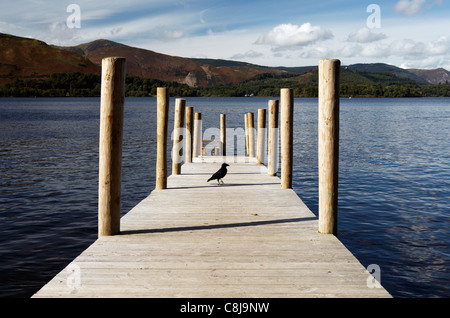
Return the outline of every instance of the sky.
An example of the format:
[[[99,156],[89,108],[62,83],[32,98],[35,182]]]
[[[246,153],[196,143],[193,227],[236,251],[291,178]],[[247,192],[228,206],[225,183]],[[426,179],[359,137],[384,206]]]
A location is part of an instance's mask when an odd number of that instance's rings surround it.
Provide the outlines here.
[[[0,0],[2,4],[0,12],[0,32],[38,39],[53,45],[72,46],[100,39],[107,39],[131,46],[146,49],[165,54],[193,58],[210,58],[242,61],[265,66],[304,66],[317,65],[321,58],[338,58],[344,66],[359,63],[386,63],[405,68],[432,69],[442,67],[450,71],[450,0],[351,0],[347,1],[259,0],[110,0],[18,0],[12,1]]]

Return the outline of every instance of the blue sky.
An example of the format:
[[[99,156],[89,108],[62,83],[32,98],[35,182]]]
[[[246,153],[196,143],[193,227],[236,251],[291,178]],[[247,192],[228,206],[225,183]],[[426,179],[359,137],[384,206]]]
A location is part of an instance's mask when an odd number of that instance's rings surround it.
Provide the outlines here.
[[[148,49],[165,54],[188,57],[231,59],[269,66],[293,66],[316,65],[321,58],[339,58],[343,64],[383,62],[407,68],[431,68],[444,67],[450,71],[450,0],[372,0],[368,1],[354,0],[346,1],[260,0],[118,0],[98,1],[76,0],[16,0],[2,6],[0,14],[0,32],[39,39],[51,44],[67,46],[76,45],[98,39],[108,39],[132,46]],[[75,4],[77,9],[72,9],[71,4]]]

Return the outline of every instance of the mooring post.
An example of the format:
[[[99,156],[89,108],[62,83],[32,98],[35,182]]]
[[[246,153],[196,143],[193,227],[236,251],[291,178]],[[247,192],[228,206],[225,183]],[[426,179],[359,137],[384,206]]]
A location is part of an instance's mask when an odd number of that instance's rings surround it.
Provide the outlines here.
[[[158,87],[157,90],[157,153],[156,176],[156,190],[162,190],[167,188],[167,142],[168,124],[169,102],[169,98],[168,89],[164,87]]]
[[[258,120],[257,141],[257,164],[261,165],[264,164],[265,147],[266,143],[266,109],[258,109]]]
[[[279,104],[278,100],[269,100],[269,116],[268,149],[268,176],[276,176],[278,168],[278,137],[279,135],[278,130],[279,108]]]
[[[185,108],[186,100],[182,99],[176,99],[175,111],[174,118],[174,130],[172,154],[172,174],[177,175],[181,174],[181,169],[183,157],[183,130],[184,126]]]
[[[123,122],[125,90],[126,62],[125,58],[110,57],[102,59],[101,105],[100,116],[99,170],[98,233],[98,237],[114,235],[120,232],[121,179],[122,167]]]
[[[292,188],[292,180],[293,158],[293,109],[294,111],[293,93],[292,89],[288,88],[283,88],[280,93],[281,115],[281,133],[281,185],[282,189],[287,189]]]
[[[249,153],[249,157],[253,158],[254,156],[255,158],[255,145],[254,140],[255,138],[254,133],[255,135],[254,120],[254,114],[251,112],[249,112],[248,115],[248,127]]]
[[[201,141],[202,135],[202,130],[201,126],[202,122],[202,114],[200,113],[195,113],[194,128],[193,152],[192,158],[196,158],[201,155],[202,139]]]
[[[192,136],[193,130],[194,113],[194,108],[189,106],[190,107],[186,107],[186,122],[185,151],[185,162],[187,163],[191,163],[192,161],[192,152],[193,140]]]
[[[248,118],[248,114],[247,112],[244,116],[245,122],[245,146],[246,144],[245,151],[245,156],[248,157],[249,155],[249,136]]]
[[[338,182],[339,141],[339,91],[340,61],[335,59],[324,59],[319,62],[319,91],[318,134],[319,184],[319,232],[323,234],[337,234]]]
[[[226,114],[221,114],[220,117],[220,137],[222,153],[222,156],[226,156]]]

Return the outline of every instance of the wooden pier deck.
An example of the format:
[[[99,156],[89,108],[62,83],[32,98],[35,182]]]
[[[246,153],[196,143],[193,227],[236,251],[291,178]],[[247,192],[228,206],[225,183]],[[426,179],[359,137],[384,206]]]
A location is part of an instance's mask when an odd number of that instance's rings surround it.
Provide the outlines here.
[[[194,163],[184,164],[181,175],[173,175],[168,178],[168,189],[154,191],[121,219],[121,234],[114,236],[103,236],[96,241],[32,297],[87,297],[246,298],[356,297],[391,297],[384,288],[368,288],[369,273],[352,254],[334,235],[318,234],[318,220],[292,189],[280,189],[280,178],[267,176],[266,167],[253,163],[236,163],[237,157],[225,157],[230,166],[222,187],[215,181],[207,183],[208,177],[219,168],[223,157],[196,158]]]

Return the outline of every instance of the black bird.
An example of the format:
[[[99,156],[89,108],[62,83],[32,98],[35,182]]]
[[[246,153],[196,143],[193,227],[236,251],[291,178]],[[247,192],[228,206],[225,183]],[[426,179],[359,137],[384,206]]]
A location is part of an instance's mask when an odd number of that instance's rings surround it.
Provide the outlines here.
[[[229,166],[228,164],[224,163],[223,163],[221,167],[217,172],[212,175],[210,179],[207,180],[207,182],[211,181],[212,180],[217,180],[218,182],[219,185],[221,181],[223,185],[223,180],[221,180],[227,174],[227,168],[225,167]]]

